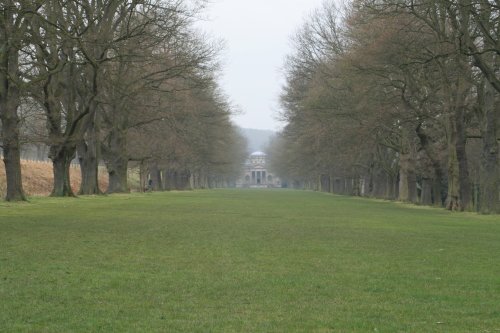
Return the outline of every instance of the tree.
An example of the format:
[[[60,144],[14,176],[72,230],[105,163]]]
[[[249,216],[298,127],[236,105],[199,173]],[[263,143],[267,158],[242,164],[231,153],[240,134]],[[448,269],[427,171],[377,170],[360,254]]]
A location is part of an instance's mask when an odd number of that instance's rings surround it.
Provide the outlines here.
[[[145,36],[131,40],[115,50],[120,56],[110,65],[108,73],[109,80],[104,91],[103,116],[103,130],[104,134],[102,149],[110,178],[109,193],[128,191],[126,180],[127,176],[127,166],[130,159],[138,159],[127,152],[128,130],[137,128],[167,119],[172,108],[172,98],[179,91],[187,91],[206,84],[204,76],[214,70],[215,46],[206,42],[192,30],[190,18],[191,12],[182,7],[172,10],[168,8],[162,9],[162,13],[157,14],[159,18],[156,25],[152,25]],[[136,45],[143,45],[139,49]],[[143,157],[138,158],[144,161]]]
[[[22,65],[21,54],[21,50],[27,46],[27,18],[39,9],[28,1],[3,1],[0,5],[0,119],[2,123],[1,139],[7,182],[7,190],[6,201],[19,201],[26,200],[22,185],[21,175],[20,154],[19,129],[19,121],[18,111],[22,90],[23,81],[20,75]]]

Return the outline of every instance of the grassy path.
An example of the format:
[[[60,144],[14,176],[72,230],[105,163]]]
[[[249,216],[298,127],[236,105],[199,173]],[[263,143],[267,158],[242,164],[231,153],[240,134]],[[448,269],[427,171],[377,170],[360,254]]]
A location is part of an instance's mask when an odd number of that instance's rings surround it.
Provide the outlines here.
[[[58,199],[46,198],[33,199],[31,203],[15,205],[0,204],[0,332],[500,332],[500,218],[451,213],[441,210],[309,192],[272,190],[222,190],[196,192],[114,196],[103,198]]]

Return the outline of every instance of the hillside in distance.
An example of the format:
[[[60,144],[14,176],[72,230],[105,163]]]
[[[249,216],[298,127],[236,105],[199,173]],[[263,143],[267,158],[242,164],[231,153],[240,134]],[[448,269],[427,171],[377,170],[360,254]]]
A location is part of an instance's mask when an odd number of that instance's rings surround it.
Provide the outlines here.
[[[254,129],[244,128],[240,128],[240,133],[246,138],[247,142],[247,149],[249,153],[257,151],[266,151],[268,145],[269,145],[270,141],[277,132],[270,130]]]

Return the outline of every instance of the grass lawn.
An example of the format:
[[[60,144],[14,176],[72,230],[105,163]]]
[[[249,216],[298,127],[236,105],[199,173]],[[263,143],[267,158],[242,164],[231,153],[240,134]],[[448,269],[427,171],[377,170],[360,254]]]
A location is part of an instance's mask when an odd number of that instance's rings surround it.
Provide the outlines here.
[[[27,204],[0,203],[0,332],[500,332],[500,217],[453,213],[444,210],[310,192],[278,190],[217,190],[207,191],[138,194],[70,199],[36,198]]]

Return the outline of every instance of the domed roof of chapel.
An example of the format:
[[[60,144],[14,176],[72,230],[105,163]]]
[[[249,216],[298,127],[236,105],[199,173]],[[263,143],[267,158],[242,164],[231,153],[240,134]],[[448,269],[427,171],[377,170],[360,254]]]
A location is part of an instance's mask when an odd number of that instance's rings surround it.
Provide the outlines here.
[[[255,151],[257,152],[254,152],[249,156],[253,157],[257,157],[261,156],[263,157],[267,155],[265,153],[260,151]]]

